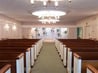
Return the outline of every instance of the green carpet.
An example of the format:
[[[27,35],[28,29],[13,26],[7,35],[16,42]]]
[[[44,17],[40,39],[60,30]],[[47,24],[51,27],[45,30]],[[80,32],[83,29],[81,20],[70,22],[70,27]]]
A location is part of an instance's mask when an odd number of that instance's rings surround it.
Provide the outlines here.
[[[64,67],[62,62],[56,50],[54,43],[44,43],[43,47],[37,61],[36,61],[34,66],[31,71],[31,73],[67,73],[65,68]]]

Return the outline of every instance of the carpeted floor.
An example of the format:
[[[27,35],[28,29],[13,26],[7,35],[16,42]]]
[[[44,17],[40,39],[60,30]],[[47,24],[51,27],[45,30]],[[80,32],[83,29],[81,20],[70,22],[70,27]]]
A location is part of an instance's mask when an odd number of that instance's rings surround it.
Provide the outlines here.
[[[54,43],[44,43],[42,50],[39,56],[37,61],[36,61],[34,66],[31,71],[31,73],[67,73],[65,68],[64,67],[62,62],[56,50]]]

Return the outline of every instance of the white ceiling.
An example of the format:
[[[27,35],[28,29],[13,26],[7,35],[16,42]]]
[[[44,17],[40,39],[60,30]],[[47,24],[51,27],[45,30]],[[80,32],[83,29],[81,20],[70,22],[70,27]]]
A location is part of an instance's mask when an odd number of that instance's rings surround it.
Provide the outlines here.
[[[66,16],[62,16],[60,20],[61,20],[60,23],[64,23],[65,24],[69,23],[74,22],[87,16],[89,16],[94,15],[98,13],[98,0],[72,0],[72,3],[70,4],[69,5],[67,0],[65,0],[61,2],[59,2],[59,6],[57,7],[54,6],[53,3],[50,3],[46,6],[48,7],[44,7],[42,4],[42,2],[35,2],[34,5],[32,5],[30,4],[30,0],[0,0],[0,13],[4,14],[19,21],[24,22],[34,22],[34,23],[38,22],[38,21],[37,17],[33,16],[32,13],[33,11],[42,10],[48,9],[51,10],[51,9],[53,10],[57,10],[66,11],[67,13],[67,15]]]

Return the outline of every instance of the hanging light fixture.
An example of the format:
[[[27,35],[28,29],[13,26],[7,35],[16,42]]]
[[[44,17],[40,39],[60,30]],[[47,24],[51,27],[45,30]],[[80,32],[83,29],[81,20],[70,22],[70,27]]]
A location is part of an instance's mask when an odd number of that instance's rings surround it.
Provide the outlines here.
[[[35,1],[39,1],[44,3],[43,4],[45,7],[48,3],[53,2],[54,2],[54,5],[57,6],[58,6],[60,1],[65,1],[63,0],[30,0],[31,4],[34,4]],[[72,1],[73,0],[69,0],[67,1],[71,3]]]
[[[50,23],[48,24],[52,23],[55,23],[60,21],[56,19],[40,19],[39,21],[43,23],[43,24]]]
[[[41,11],[38,11],[32,12],[32,15],[39,16],[37,17],[41,20],[38,21],[41,21],[43,23],[54,23],[59,22],[60,16],[66,15],[66,12],[54,10],[45,10]]]

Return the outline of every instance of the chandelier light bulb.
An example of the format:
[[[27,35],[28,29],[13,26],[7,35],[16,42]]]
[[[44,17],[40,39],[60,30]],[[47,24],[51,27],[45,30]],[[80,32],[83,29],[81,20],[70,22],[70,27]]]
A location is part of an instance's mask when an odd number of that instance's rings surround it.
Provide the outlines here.
[[[59,20],[53,19],[40,19],[39,21],[43,23],[44,24],[49,23],[47,24],[59,22]]]
[[[71,1],[73,0],[68,0],[69,3],[73,2]]]
[[[31,0],[31,4],[34,4],[34,0]]]
[[[56,1],[54,2],[55,6],[58,6],[58,1]]]
[[[58,19],[61,17],[57,16],[57,20]]]
[[[34,4],[35,1],[39,1],[44,3],[43,4],[45,7],[47,4],[48,3],[54,2],[54,5],[57,6],[58,6],[60,1],[64,1],[62,0],[30,0],[31,4]],[[73,0],[68,0],[69,3],[73,2],[71,1]]]
[[[46,6],[47,4],[47,2],[45,1],[43,1],[43,5]]]

